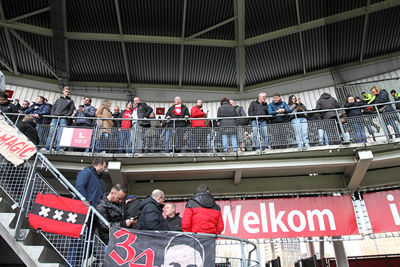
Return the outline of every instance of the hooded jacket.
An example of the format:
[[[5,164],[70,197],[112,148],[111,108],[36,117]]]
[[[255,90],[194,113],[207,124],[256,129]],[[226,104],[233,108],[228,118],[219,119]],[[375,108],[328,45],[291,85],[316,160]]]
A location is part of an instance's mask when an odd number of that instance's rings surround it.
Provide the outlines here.
[[[377,104],[390,102],[389,96],[387,90],[385,89],[381,89],[378,95],[377,94],[372,104]],[[380,112],[391,112],[395,111],[392,105],[391,104],[387,104],[385,105],[378,105],[377,108],[378,108]]]
[[[151,197],[147,197],[146,199],[142,201],[139,207],[140,212],[141,211],[139,219],[140,230],[168,230],[168,226],[163,216],[162,216],[164,204],[159,203],[156,201]]]
[[[220,206],[216,203],[213,196],[208,192],[198,192],[187,202],[182,220],[182,228],[184,232],[205,233],[219,234],[223,231],[224,227]]]
[[[331,109],[339,108],[340,106],[336,99],[331,96],[330,94],[325,92],[326,93],[323,93],[317,102],[316,106],[316,110],[320,110]],[[322,112],[322,119],[327,119],[336,118],[336,113],[337,112],[333,111]]]
[[[33,143],[37,146],[38,145],[40,141],[37,130],[35,129],[36,125],[34,121],[22,121],[22,120],[18,122],[17,126],[20,131]]]

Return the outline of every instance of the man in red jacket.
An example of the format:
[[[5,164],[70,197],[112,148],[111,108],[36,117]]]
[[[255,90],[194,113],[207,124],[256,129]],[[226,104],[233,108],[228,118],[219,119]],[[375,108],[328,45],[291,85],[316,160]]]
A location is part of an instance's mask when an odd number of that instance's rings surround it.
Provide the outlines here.
[[[205,184],[201,184],[192,198],[188,202],[185,207],[184,214],[182,220],[182,226],[183,232],[206,233],[219,234],[223,231],[224,227],[224,223],[222,217],[221,210],[219,205],[215,203],[214,197],[209,193],[209,187]]]
[[[191,144],[191,148],[196,151],[199,152],[205,151],[207,147],[207,139],[208,129],[205,129],[206,124],[206,120],[191,120],[192,131]],[[197,100],[196,104],[191,110],[191,118],[206,118],[207,116],[207,112],[203,112],[203,104],[202,100]]]

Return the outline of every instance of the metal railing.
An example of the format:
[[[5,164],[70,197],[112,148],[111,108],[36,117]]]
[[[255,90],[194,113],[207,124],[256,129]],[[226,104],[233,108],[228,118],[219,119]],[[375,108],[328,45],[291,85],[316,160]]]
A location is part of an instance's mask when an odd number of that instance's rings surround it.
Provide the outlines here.
[[[40,139],[39,147],[46,153],[55,153],[66,150],[86,152],[92,155],[99,153],[110,153],[141,156],[148,153],[209,153],[259,151],[267,154],[269,150],[276,149],[297,148],[301,150],[305,150],[313,146],[338,145],[356,143],[392,142],[393,138],[400,138],[400,111],[383,112],[379,108],[385,105],[390,105],[395,102],[390,102],[386,104],[372,105],[358,107],[302,112],[280,115],[283,119],[283,123],[273,123],[269,121],[276,116],[255,116],[245,117],[250,124],[233,126],[219,126],[223,120],[232,120],[237,124],[243,117],[187,119],[171,119],[167,120],[147,119],[143,120],[129,119],[131,128],[109,127],[103,127],[103,121],[112,121],[115,125],[126,119],[102,118],[86,118],[92,121],[91,126],[76,126],[73,122],[76,117],[50,117],[54,120],[51,125],[41,124],[37,126]],[[60,144],[64,128],[91,129],[90,146],[83,148],[69,146]],[[362,116],[350,117],[342,117],[346,110],[372,108],[374,112],[364,112]],[[322,114],[327,111],[334,111],[336,115],[328,119],[320,119],[318,114]],[[191,127],[191,121],[205,120],[206,127]],[[145,120],[149,127],[141,126]],[[17,115],[19,121],[21,115]]]
[[[27,161],[16,167],[2,156],[0,156],[0,187],[5,194],[11,199],[13,208],[19,208],[15,229],[14,237],[18,240],[23,240],[28,232],[22,230],[23,222],[27,220],[27,216],[31,209],[38,193],[49,193],[59,195],[59,192],[52,186],[63,188],[63,196],[82,200],[88,206],[89,210],[88,220],[84,229],[83,233],[79,239],[56,234],[38,231],[48,243],[60,256],[65,262],[66,266],[103,266],[105,259],[105,250],[106,246],[94,231],[96,220],[101,220],[105,225],[110,226],[109,222],[92,206],[85,199],[77,190],[53,165],[42,153],[37,152],[33,160]],[[247,240],[233,237],[210,235],[217,238],[217,247],[228,245],[220,240],[230,240],[230,244],[240,251],[236,256],[228,256],[216,253],[216,262],[220,262],[229,263],[229,266],[247,267],[254,266],[259,266],[260,261],[258,252],[255,244]],[[55,178],[50,184],[47,178]]]

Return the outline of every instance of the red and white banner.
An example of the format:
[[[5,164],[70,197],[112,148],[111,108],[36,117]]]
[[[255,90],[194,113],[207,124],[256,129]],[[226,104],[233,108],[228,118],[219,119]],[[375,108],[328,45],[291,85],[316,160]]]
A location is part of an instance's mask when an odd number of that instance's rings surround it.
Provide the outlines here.
[[[23,164],[24,160],[28,160],[30,157],[36,153],[36,146],[23,134],[18,132],[17,129],[9,125],[5,120],[3,116],[0,116],[0,154],[5,158],[16,166]]]
[[[270,199],[240,200],[226,201],[217,201],[221,208],[225,227],[222,234],[232,236],[243,238],[286,238],[301,237],[354,235],[359,234],[352,201],[350,196],[329,196],[327,197],[280,198]],[[183,214],[185,203],[177,203],[177,211]]]
[[[93,130],[94,129],[76,128],[69,128],[65,127],[63,129],[60,141],[60,146],[67,147],[89,148],[90,146]]]
[[[400,231],[400,214],[399,210],[400,204],[400,190],[390,190],[392,191],[387,191],[371,193],[364,194],[363,197],[371,224],[374,233],[378,233]]]

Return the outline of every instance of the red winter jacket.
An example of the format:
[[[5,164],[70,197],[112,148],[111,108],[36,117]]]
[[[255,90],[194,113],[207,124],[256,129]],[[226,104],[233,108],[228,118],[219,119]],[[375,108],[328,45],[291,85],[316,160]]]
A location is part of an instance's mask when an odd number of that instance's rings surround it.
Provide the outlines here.
[[[191,110],[191,118],[204,118],[206,114],[197,106],[193,106]],[[192,120],[191,122],[191,126],[194,127],[205,127],[205,120]]]
[[[221,211],[219,205],[215,203],[213,196],[207,192],[197,192],[188,202],[185,207],[184,214],[182,220],[182,228],[183,232],[206,233],[219,234],[223,231],[224,227]]]

